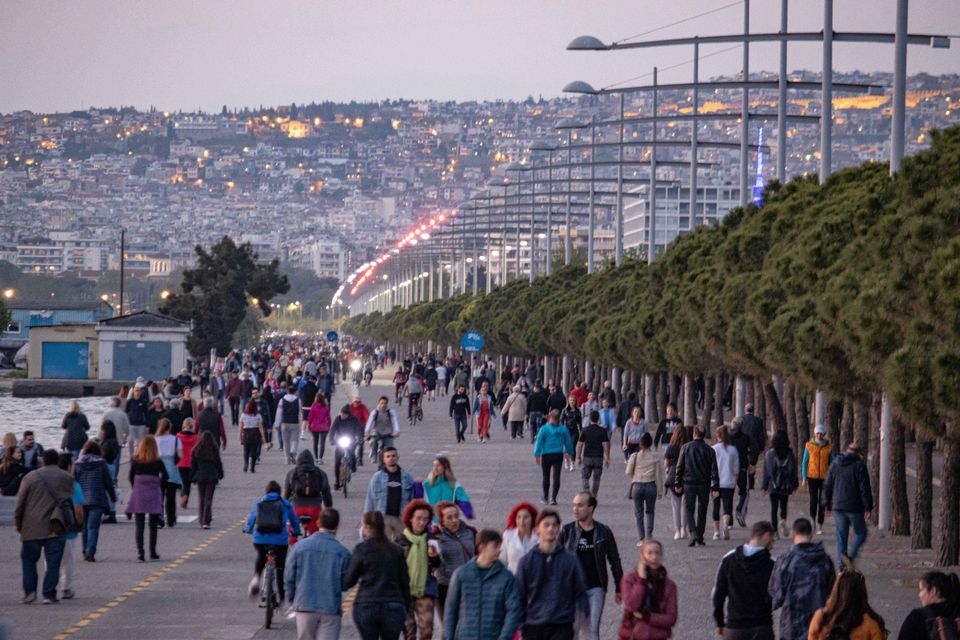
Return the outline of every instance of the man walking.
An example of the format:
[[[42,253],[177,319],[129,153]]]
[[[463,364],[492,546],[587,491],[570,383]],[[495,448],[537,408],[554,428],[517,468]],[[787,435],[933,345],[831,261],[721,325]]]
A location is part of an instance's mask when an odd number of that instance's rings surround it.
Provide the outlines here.
[[[581,431],[579,440],[576,446],[576,458],[582,469],[583,491],[590,491],[595,498],[598,494],[599,486],[604,467],[609,467],[610,461],[609,431],[599,424],[600,413],[594,410],[590,412],[589,423],[585,429]],[[589,484],[592,476],[592,488]]]
[[[469,398],[466,393],[466,388],[462,385],[457,385],[455,394],[451,395],[449,410],[450,417],[454,419],[454,423],[457,441],[459,443],[465,441],[465,437],[471,413],[471,406]]]
[[[549,393],[543,387],[541,381],[538,379],[533,382],[531,393],[527,403],[527,409],[531,443],[535,441],[538,432],[548,411],[548,403]]]
[[[48,449],[42,455],[43,466],[25,475],[18,490],[15,511],[15,527],[21,538],[22,585],[24,594],[22,602],[28,605],[36,600],[38,584],[37,563],[42,552],[45,558],[46,566],[42,587],[43,604],[57,603],[57,587],[67,534],[60,505],[63,500],[71,500],[74,493],[74,480],[72,475],[58,467],[59,454],[56,450]]]
[[[475,638],[479,640],[497,640],[513,638],[519,626],[523,611],[517,581],[507,568],[498,560],[503,539],[498,532],[485,528],[476,536],[477,556],[454,572],[447,596],[444,617],[444,637],[452,640],[458,638]]]
[[[669,402],[666,407],[666,415],[665,419],[660,421],[654,439],[654,447],[659,448],[661,444],[665,445],[670,442],[675,429],[682,426],[682,420],[678,417],[675,403]]]
[[[609,582],[608,565],[614,582],[617,604],[621,603],[620,589],[623,570],[614,535],[609,528],[593,518],[597,503],[596,497],[585,490],[575,495],[573,502],[573,510],[575,521],[564,526],[560,535],[559,544],[576,556],[585,576],[589,612],[588,616],[578,616],[575,622],[580,640],[600,640],[599,628]]]
[[[772,621],[772,602],[767,588],[774,565],[770,550],[773,544],[775,529],[770,522],[762,521],[754,524],[748,542],[727,553],[721,561],[712,595],[714,616],[718,636],[727,640],[774,640]]]
[[[735,419],[730,425],[730,444],[737,448],[738,458],[738,464],[737,487],[739,494],[738,508],[742,506],[745,510],[748,501],[749,483],[749,476],[758,456],[758,453],[755,449],[755,440],[742,431],[742,419]],[[737,520],[741,527],[746,527],[744,512],[737,510],[736,514]]]
[[[860,454],[860,446],[856,443],[850,443],[845,452],[840,454],[829,467],[823,490],[823,500],[826,513],[833,511],[835,521],[838,559],[838,566],[842,569],[845,564],[852,564],[866,540],[868,533],[866,521],[870,516],[874,505],[867,466]],[[852,548],[848,555],[848,543],[849,529],[852,524],[855,536]]]
[[[325,508],[320,516],[320,530],[296,544],[287,558],[284,576],[286,592],[296,614],[297,640],[337,640],[340,634],[342,619],[341,593],[350,559],[350,552],[335,538],[340,519],[337,509]]]
[[[758,458],[766,449],[767,435],[762,420],[753,414],[754,408],[752,403],[747,403],[744,408],[745,412],[739,419],[739,430],[752,440],[753,448],[748,462],[746,490],[740,490],[738,503],[735,511],[738,524],[742,527],[746,527],[746,519],[749,502],[749,492],[755,487],[755,470]]]
[[[274,429],[278,431],[282,444],[285,448],[288,464],[294,464],[296,460],[302,412],[302,404],[296,393],[295,385],[288,385],[286,394],[278,401],[275,418]]]
[[[391,540],[398,538],[403,533],[403,526],[401,516],[405,508],[413,498],[413,489],[414,481],[412,475],[407,471],[401,468],[398,463],[399,458],[397,450],[392,447],[386,447],[383,453],[383,465],[370,479],[365,501],[364,512],[377,511],[383,514],[388,536]]]
[[[517,579],[521,602],[525,609],[522,637],[526,640],[574,640],[573,625],[577,611],[585,614],[587,609],[586,583],[582,568],[575,555],[563,548],[558,542],[561,525],[559,514],[550,509],[542,509],[535,520],[539,539],[538,546],[530,550],[521,560],[517,570]]]
[[[810,622],[816,610],[824,606],[833,586],[835,575],[832,561],[824,549],[822,542],[812,542],[813,529],[810,521],[801,517],[793,523],[792,532],[793,546],[790,551],[776,559],[768,587],[773,609],[782,608],[780,616],[780,640],[806,640]]]
[[[704,535],[709,495],[712,489],[715,498],[719,495],[719,479],[716,455],[713,449],[704,442],[705,431],[702,426],[698,425],[693,428],[693,440],[683,446],[680,452],[676,469],[676,484],[678,491],[686,496],[684,500],[687,525],[691,535],[691,540],[688,546],[693,547],[698,544],[704,546]]]

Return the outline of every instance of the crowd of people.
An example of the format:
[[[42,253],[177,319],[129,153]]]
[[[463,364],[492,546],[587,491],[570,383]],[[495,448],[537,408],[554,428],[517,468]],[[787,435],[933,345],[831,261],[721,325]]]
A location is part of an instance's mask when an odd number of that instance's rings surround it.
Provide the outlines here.
[[[229,356],[213,365],[157,384],[140,379],[111,398],[96,435],[75,402],[63,419],[61,450],[44,449],[30,432],[4,435],[0,455],[0,495],[16,496],[15,519],[22,543],[23,603],[74,598],[75,559],[95,563],[101,526],[117,522],[118,513],[133,520],[138,561],[159,560],[158,531],[175,527],[196,486],[199,527],[211,528],[215,490],[225,476],[223,454],[233,429],[243,449],[242,473],[256,473],[264,453],[277,446],[289,468],[283,481],[269,480],[251,507],[245,525],[256,552],[249,592],[256,597],[269,552],[275,554],[279,595],[296,619],[298,638],[338,638],[342,628],[343,592],[356,587],[352,618],[362,638],[430,639],[439,625],[447,639],[591,639],[603,638],[602,616],[609,595],[623,608],[616,632],[621,640],[669,639],[680,615],[676,585],[669,575],[655,527],[656,503],[669,498],[673,518],[666,535],[705,547],[706,519],[712,502],[713,541],[726,541],[735,526],[748,530],[749,539],[723,556],[713,582],[712,609],[717,635],[734,640],[887,638],[886,620],[869,605],[866,579],[856,566],[873,503],[866,464],[855,442],[838,451],[820,424],[801,453],[794,451],[782,430],[769,435],[749,404],[744,415],[715,429],[712,445],[702,425],[685,426],[670,403],[660,423],[649,426],[634,393],[621,400],[607,382],[596,394],[579,381],[565,394],[552,379],[543,384],[537,365],[510,367],[497,376],[496,364],[420,353],[400,360],[388,350],[285,341]],[[478,443],[488,443],[499,416],[504,438],[533,445],[532,457],[541,470],[541,507],[522,500],[511,508],[502,529],[473,527],[474,509],[467,488],[457,479],[450,456],[437,455],[421,481],[400,465],[400,418],[386,395],[370,410],[357,394],[335,414],[329,409],[338,383],[356,359],[370,369],[395,366],[396,403],[407,399],[409,408],[447,395],[456,441],[463,444],[475,425]],[[902,622],[899,640],[957,637],[960,587],[956,577],[932,571],[919,580],[920,606]],[[603,475],[619,457],[621,453],[634,511],[639,562],[625,571],[614,530],[596,518]],[[351,552],[337,538],[342,522],[331,495],[341,484],[341,462],[362,466],[366,442],[375,466],[364,495],[360,542]],[[567,520],[555,508],[564,471],[579,469],[580,483]],[[771,518],[747,524],[751,491],[759,488],[769,498]],[[801,485],[808,488],[810,518],[787,519],[789,499]],[[356,447],[335,449],[333,485],[322,468],[327,446],[345,435]],[[836,524],[836,556],[831,558],[819,537],[827,515]],[[777,538],[791,538],[791,550],[775,558],[771,553]],[[118,478],[123,459],[127,458],[129,495],[123,496]],[[42,583],[36,567],[42,554],[47,563]],[[774,610],[780,609],[779,629],[774,630]]]

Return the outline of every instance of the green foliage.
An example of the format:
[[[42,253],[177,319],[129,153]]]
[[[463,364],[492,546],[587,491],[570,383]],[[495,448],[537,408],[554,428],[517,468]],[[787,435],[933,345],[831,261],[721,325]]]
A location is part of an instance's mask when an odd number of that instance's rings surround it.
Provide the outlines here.
[[[0,328],[5,330],[10,323],[11,317],[10,311],[8,310],[4,301],[1,297],[0,300]]]
[[[246,318],[248,309],[254,300],[262,315],[269,315],[271,310],[269,303],[276,295],[287,292],[290,286],[287,278],[279,273],[279,262],[275,260],[266,265],[257,264],[254,253],[249,243],[237,246],[230,237],[225,237],[207,253],[200,245],[195,248],[198,258],[198,267],[184,271],[180,293],[172,293],[160,308],[160,312],[180,319],[193,321],[193,328],[188,338],[188,348],[191,354],[198,356],[209,352],[212,348],[225,355],[234,345],[234,337]]]

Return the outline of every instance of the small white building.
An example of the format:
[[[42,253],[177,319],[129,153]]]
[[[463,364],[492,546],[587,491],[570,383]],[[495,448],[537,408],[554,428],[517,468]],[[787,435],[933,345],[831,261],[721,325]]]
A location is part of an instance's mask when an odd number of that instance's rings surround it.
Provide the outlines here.
[[[140,376],[155,381],[177,374],[187,366],[187,335],[191,329],[189,323],[146,311],[103,320],[96,324],[99,346],[99,379],[125,381],[133,380]]]

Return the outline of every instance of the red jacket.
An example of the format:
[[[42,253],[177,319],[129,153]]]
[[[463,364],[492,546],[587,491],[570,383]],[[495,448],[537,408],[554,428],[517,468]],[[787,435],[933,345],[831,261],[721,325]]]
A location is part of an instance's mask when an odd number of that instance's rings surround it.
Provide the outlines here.
[[[234,378],[227,381],[225,388],[225,397],[230,398],[242,398],[244,390],[243,381],[238,378]]]
[[[182,449],[182,456],[177,465],[178,468],[189,468],[191,465],[191,454],[197,442],[198,438],[197,434],[193,432],[185,432],[181,431],[177,436],[181,443]]]
[[[355,404],[351,402],[350,409],[351,414],[358,419],[362,427],[365,427],[368,420],[370,412],[363,403]]]
[[[621,590],[624,612],[618,636],[620,640],[666,640],[671,637],[673,628],[677,620],[677,592],[675,583],[669,577],[665,577],[665,587],[659,599],[659,606],[661,613],[649,613],[642,619],[634,617],[633,613],[642,610],[648,582],[638,576],[635,569],[624,574],[621,583]]]

